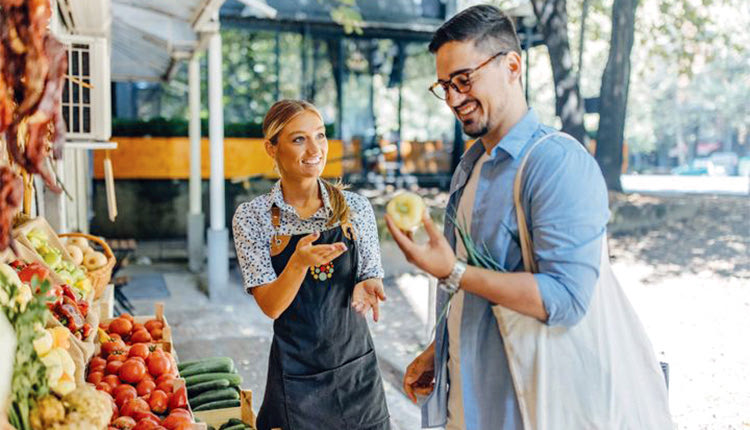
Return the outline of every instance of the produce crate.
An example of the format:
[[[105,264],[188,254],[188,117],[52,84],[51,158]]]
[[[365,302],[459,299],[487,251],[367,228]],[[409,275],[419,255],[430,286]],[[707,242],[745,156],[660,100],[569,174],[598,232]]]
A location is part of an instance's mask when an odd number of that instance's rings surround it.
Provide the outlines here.
[[[156,302],[154,315],[140,316],[134,316],[133,318],[135,322],[143,324],[152,319],[155,319],[163,322],[162,340],[151,342],[158,345],[165,351],[171,353],[177,362],[179,360],[176,352],[173,347],[172,339],[171,328],[164,313],[164,302]],[[116,318],[110,318],[106,319],[102,318],[103,323],[108,324]],[[97,342],[96,354],[99,355],[100,344],[101,343]]]
[[[256,418],[252,408],[252,390],[241,390],[240,395],[240,407],[217,409],[205,411],[198,411],[194,412],[194,416],[199,419],[204,423],[218,429],[220,425],[232,418],[240,419],[254,428],[256,424]]]
[[[100,320],[110,320],[113,318],[114,306],[114,284],[108,284],[104,289],[100,297],[94,301],[94,305],[98,310],[100,316]]]

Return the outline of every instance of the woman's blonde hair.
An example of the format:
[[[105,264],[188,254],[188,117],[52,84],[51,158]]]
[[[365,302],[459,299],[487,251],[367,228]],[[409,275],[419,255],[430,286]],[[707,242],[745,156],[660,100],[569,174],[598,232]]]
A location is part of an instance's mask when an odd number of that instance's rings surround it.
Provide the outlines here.
[[[287,124],[303,112],[311,112],[315,114],[323,121],[322,115],[314,105],[304,100],[299,100],[285,99],[277,102],[271,107],[265,116],[262,125],[264,139],[274,145],[278,145],[278,137]],[[321,179],[330,197],[330,201],[332,210],[332,214],[328,221],[329,227],[338,223],[343,224],[349,220],[349,209],[342,191],[347,187],[340,180],[334,183]]]

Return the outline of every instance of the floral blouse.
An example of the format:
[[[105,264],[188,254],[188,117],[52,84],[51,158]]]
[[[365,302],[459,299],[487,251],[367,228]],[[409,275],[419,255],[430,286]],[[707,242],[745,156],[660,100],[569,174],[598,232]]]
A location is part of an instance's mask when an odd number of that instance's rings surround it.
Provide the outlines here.
[[[271,191],[239,206],[234,215],[232,224],[236,251],[246,290],[272,282],[277,278],[275,271],[272,265],[270,252],[271,240],[274,230],[271,219],[271,208],[274,203],[281,209],[281,220],[278,233],[284,235],[310,234],[316,231],[323,231],[334,227],[326,226],[332,210],[328,193],[323,183],[319,180],[323,206],[309,218],[301,219],[294,208],[284,201],[279,180]],[[366,197],[351,192],[342,191],[350,210],[350,221],[356,232],[356,247],[358,254],[357,282],[372,278],[383,278],[384,274],[381,259],[377,227],[373,209]]]

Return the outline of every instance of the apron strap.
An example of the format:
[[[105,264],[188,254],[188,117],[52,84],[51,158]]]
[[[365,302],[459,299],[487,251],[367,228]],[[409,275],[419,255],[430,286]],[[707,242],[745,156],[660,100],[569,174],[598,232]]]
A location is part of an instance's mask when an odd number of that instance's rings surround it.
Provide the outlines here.
[[[516,213],[519,235],[519,240],[521,248],[525,272],[538,273],[538,266],[533,257],[533,244],[531,236],[526,220],[525,211],[522,202],[522,196],[523,174],[527,162],[533,150],[543,142],[549,138],[557,136],[565,137],[577,141],[574,137],[559,131],[544,135],[532,144],[522,159],[515,176],[513,191],[514,203]]]

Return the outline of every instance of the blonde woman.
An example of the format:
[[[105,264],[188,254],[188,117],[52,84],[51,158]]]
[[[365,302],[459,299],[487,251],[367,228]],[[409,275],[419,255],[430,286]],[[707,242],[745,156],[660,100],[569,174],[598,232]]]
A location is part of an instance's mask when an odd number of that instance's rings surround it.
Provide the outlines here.
[[[383,274],[374,212],[366,198],[344,190],[320,178],[327,159],[328,143],[321,115],[313,105],[304,101],[283,100],[274,104],[264,118],[263,126],[266,153],[274,160],[281,178],[270,192],[241,205],[236,211],[233,222],[235,244],[246,290],[251,293],[264,313],[274,320],[274,337],[271,348],[265,396],[257,420],[258,430],[351,429],[381,430],[389,428],[389,415],[372,341],[364,315],[370,310],[377,322],[379,301],[385,299],[382,284]]]

